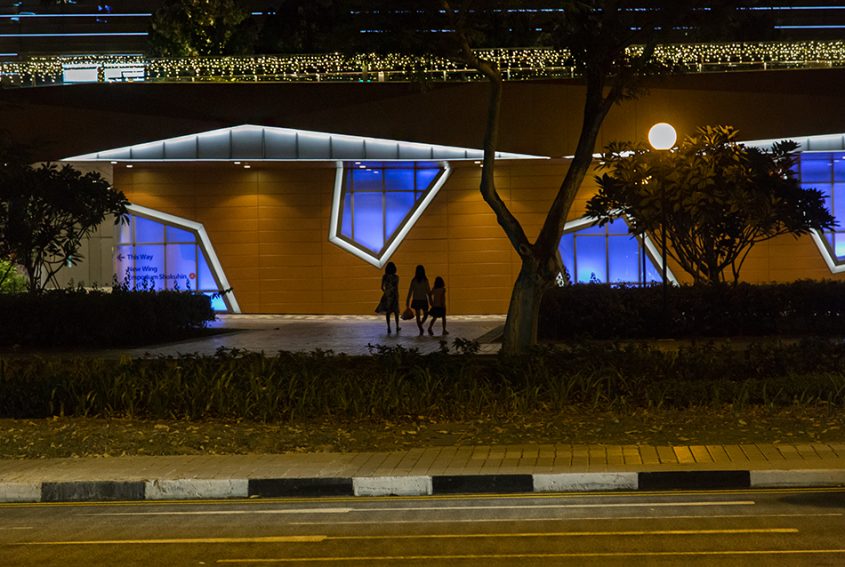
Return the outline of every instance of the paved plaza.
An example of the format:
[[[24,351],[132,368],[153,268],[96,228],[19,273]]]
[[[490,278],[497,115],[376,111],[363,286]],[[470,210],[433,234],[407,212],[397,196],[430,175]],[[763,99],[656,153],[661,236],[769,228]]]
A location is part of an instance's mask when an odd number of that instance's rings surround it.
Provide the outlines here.
[[[504,325],[505,315],[448,316],[447,328],[450,334],[442,338],[440,320],[435,325],[435,336],[419,336],[415,321],[400,321],[401,332],[388,335],[384,316],[338,315],[220,315],[210,327],[226,331],[205,338],[119,351],[123,354],[138,356],[148,353],[152,355],[199,354],[213,354],[218,348],[235,348],[270,354],[282,351],[313,351],[318,349],[353,355],[369,353],[369,345],[400,346],[426,353],[439,350],[441,340],[448,340],[450,346],[455,338],[474,340],[483,339],[482,352],[497,352],[499,344],[486,341]]]

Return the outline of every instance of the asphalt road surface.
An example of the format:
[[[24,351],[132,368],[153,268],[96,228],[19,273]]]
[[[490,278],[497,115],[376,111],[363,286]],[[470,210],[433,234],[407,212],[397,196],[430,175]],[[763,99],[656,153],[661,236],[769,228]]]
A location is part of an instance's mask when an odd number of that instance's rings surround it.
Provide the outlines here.
[[[710,565],[845,566],[845,490],[794,490],[625,493],[465,497],[315,499],[66,504],[0,504],[0,566],[164,566],[337,565],[374,566],[415,565],[483,566],[584,565]]]

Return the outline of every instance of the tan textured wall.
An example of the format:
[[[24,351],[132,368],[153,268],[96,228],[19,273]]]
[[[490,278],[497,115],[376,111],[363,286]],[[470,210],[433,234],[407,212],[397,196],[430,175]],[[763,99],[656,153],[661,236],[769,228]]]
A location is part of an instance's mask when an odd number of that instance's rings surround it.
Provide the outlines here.
[[[378,300],[381,271],[328,241],[330,208],[335,172],[334,163],[312,164],[256,164],[249,170],[230,164],[202,164],[136,165],[134,169],[115,168],[115,183],[132,202],[203,223],[244,313],[281,313],[371,314]],[[479,168],[470,164],[455,165],[452,175],[391,259],[397,264],[403,298],[416,264],[423,263],[431,280],[439,274],[446,280],[450,314],[504,313],[520,262],[478,191]],[[567,166],[560,161],[524,162],[501,162],[497,176],[497,188],[532,240],[537,234]],[[812,239],[784,237],[758,246],[748,260],[743,276],[746,281],[761,282],[832,277]],[[596,188],[589,176],[574,204],[570,218],[582,216],[586,200]]]
[[[0,89],[0,124],[18,141],[29,143],[37,152],[36,159],[54,159],[246,123],[478,148],[482,143],[486,121],[487,86],[483,83],[434,83],[424,90],[412,83],[164,83],[84,84],[61,88]],[[648,128],[657,121],[671,121],[684,136],[698,126],[717,122],[738,126],[742,140],[845,132],[844,94],[841,69],[762,71],[675,75],[652,81],[648,92],[640,98],[614,107],[600,130],[599,147],[613,140],[644,140]],[[573,81],[517,81],[504,84],[499,150],[561,157],[573,153],[579,136],[584,90]]]

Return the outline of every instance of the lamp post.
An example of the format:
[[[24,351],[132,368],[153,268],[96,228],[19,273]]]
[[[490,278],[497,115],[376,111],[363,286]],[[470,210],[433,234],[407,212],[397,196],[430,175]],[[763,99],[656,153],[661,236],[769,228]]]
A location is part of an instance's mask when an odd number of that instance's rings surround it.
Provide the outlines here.
[[[666,231],[666,212],[665,187],[661,182],[661,259],[662,281],[662,312],[664,328],[666,324],[667,306],[667,290],[668,286],[667,277],[667,254]],[[673,126],[664,122],[655,124],[651,127],[648,133],[648,140],[653,149],[660,151],[664,151],[669,150],[674,147],[677,140],[677,134]]]

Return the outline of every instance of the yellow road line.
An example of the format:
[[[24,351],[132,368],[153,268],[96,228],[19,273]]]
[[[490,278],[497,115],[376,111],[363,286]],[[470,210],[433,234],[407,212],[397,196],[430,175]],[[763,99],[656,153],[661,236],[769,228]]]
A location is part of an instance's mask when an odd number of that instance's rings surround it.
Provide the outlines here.
[[[70,546],[79,545],[83,546],[98,545],[110,545],[187,544],[210,544],[275,543],[320,543],[328,538],[324,535],[310,535],[308,536],[282,536],[250,537],[186,538],[144,539],[114,540],[95,540],[63,541],[23,542],[12,545],[42,546]]]
[[[747,529],[723,529],[689,530],[596,531],[554,532],[495,533],[453,534],[413,534],[361,536],[329,536],[327,540],[379,540],[402,539],[447,539],[480,538],[526,538],[539,537],[548,538],[620,536],[632,536],[719,535],[758,534],[789,534],[800,533],[797,528],[749,528]]]
[[[845,549],[807,549],[805,550],[740,550],[704,551],[624,552],[545,553],[525,554],[472,554],[450,555],[412,555],[400,556],[332,557],[276,558],[254,559],[224,559],[216,560],[218,564],[298,563],[305,562],[399,561],[422,560],[534,559],[597,558],[664,557],[728,556],[796,555],[845,554]]]
[[[66,546],[164,544],[213,544],[234,543],[238,544],[319,543],[327,541],[356,540],[442,539],[519,538],[544,538],[630,536],[660,536],[721,535],[760,534],[792,534],[800,532],[795,528],[750,528],[745,529],[677,530],[625,531],[528,532],[518,533],[429,534],[366,535],[354,536],[335,536],[321,535],[211,538],[172,538],[109,540],[81,540],[21,542],[12,545],[43,546]]]

